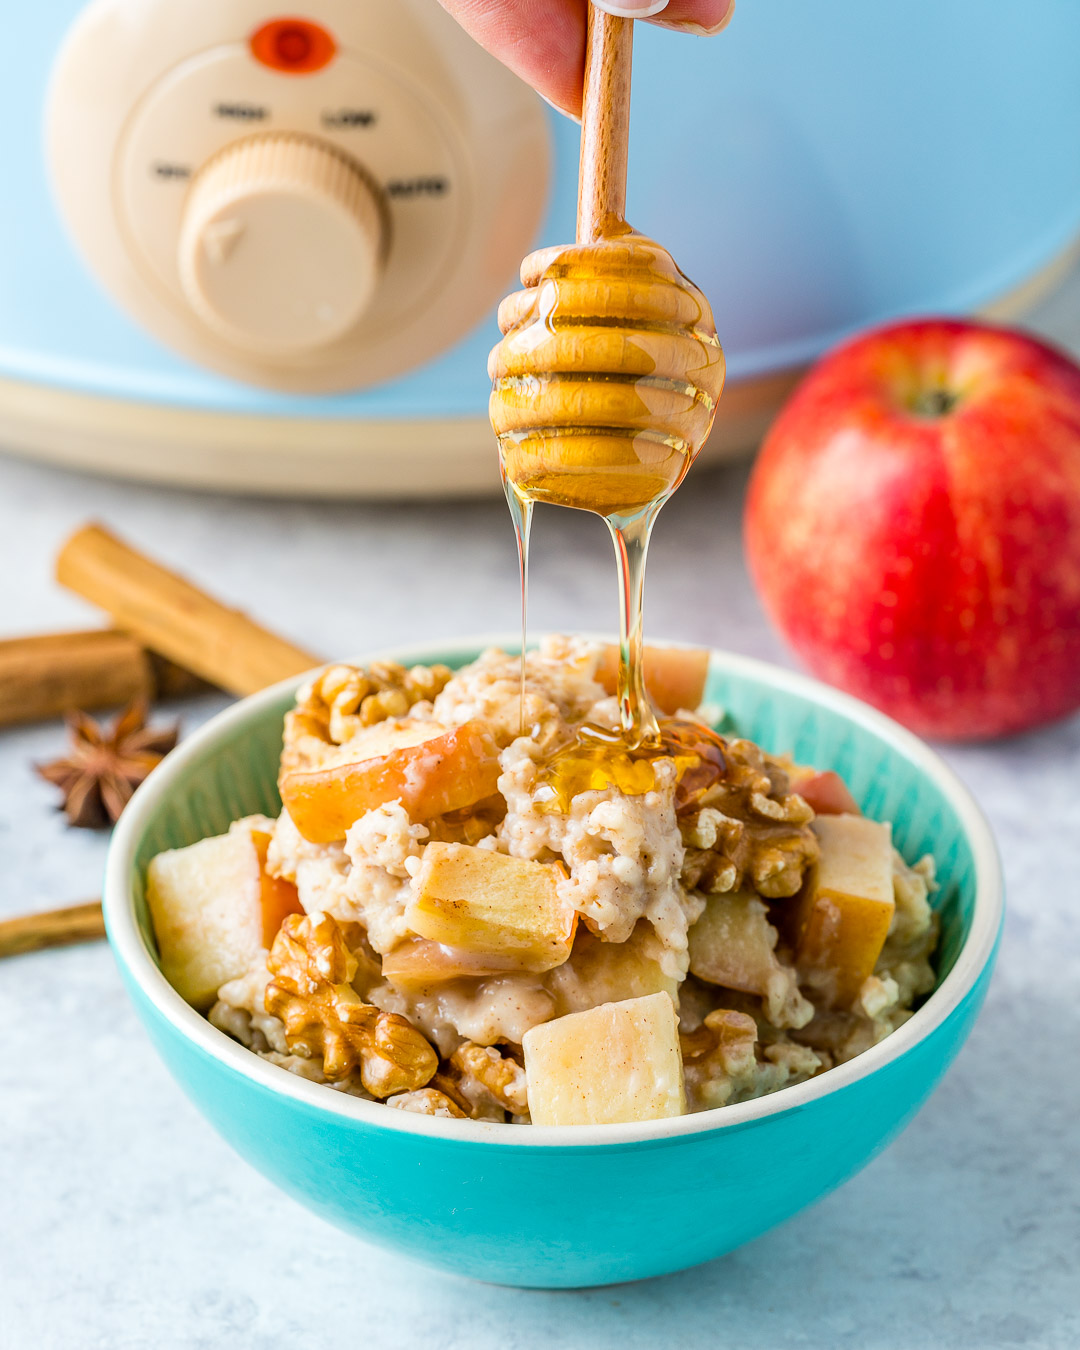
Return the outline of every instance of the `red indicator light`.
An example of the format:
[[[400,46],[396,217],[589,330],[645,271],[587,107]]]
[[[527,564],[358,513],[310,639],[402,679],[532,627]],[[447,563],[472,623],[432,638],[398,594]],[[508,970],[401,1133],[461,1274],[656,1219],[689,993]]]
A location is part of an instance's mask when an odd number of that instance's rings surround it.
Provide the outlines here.
[[[284,18],[271,21],[261,26],[250,38],[250,48],[255,59],[264,65],[283,73],[304,74],[315,72],[327,66],[333,59],[337,50],[335,41],[324,28],[308,20],[297,18]]]

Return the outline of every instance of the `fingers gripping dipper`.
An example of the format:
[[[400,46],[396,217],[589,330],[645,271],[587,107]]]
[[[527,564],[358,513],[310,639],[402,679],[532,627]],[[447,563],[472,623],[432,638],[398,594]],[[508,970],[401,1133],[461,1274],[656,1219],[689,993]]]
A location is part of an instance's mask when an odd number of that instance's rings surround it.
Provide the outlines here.
[[[659,244],[636,233],[624,220],[633,32],[632,20],[613,17],[589,5],[576,245],[537,251],[524,260],[520,275],[525,289],[506,298],[498,311],[503,338],[488,358],[493,387],[489,410],[507,483],[520,498],[581,508],[626,521],[661,503],[677,486],[709,434],[724,378],[724,361],[709,304]]]

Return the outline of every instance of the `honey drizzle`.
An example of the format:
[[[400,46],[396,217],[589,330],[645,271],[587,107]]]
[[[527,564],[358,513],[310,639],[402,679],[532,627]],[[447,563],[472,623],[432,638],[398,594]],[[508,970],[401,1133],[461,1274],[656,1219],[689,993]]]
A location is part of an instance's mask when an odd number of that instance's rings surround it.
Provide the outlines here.
[[[656,516],[667,497],[665,493],[642,512],[628,519],[612,516],[606,518],[615,548],[620,598],[620,653],[617,692],[622,740],[627,750],[652,749],[660,744],[660,730],[644,686],[643,663],[643,605],[645,570],[649,543]]]
[[[687,810],[726,773],[725,740],[702,723],[674,717],[658,722],[644,683],[644,651],[643,628],[644,584],[649,543],[657,515],[671,493],[664,492],[644,510],[631,517],[605,516],[614,543],[620,594],[620,654],[617,688],[619,726],[616,730],[587,722],[578,728],[573,739],[550,754],[543,767],[534,799],[542,812],[567,812],[578,793],[614,787],[625,795],[642,795],[655,788],[655,762],[666,758],[674,760],[677,781],[675,801],[677,811]],[[525,735],[524,713],[527,631],[528,562],[533,500],[506,476],[504,467],[504,485],[517,539],[522,596],[522,632],[520,728]]]
[[[661,759],[673,759],[676,771],[675,807],[679,813],[694,808],[708,789],[725,776],[727,770],[726,745],[722,737],[701,723],[673,717],[659,722],[657,743],[628,748],[621,734],[588,723],[579,729],[575,738],[547,759],[533,798],[542,813],[569,813],[573,799],[581,793],[613,787],[627,796],[643,795],[655,788],[655,762]]]
[[[543,810],[568,810],[571,799],[579,793],[613,785],[628,796],[650,792],[656,781],[651,761],[668,753],[643,682],[643,602],[645,567],[652,528],[666,494],[630,518],[611,516],[605,517],[615,548],[620,597],[620,651],[617,690],[620,726],[614,730],[591,723],[582,724],[572,741],[556,750],[545,763],[535,799]]]
[[[520,492],[503,471],[504,490],[514,527],[518,554],[521,597],[521,627],[519,735],[524,736],[527,730],[525,723],[525,694],[527,638],[529,546],[533,513],[533,502],[527,495]]]
[[[629,519],[607,517],[615,548],[620,594],[620,653],[617,688],[620,725],[614,730],[591,723],[582,724],[571,741],[555,750],[545,762],[534,799],[542,812],[569,812],[573,798],[580,793],[614,787],[626,796],[642,795],[656,788],[655,763],[661,759],[673,759],[676,771],[675,809],[685,811],[726,773],[726,746],[723,738],[702,723],[674,717],[658,722],[644,683],[643,600],[648,548],[656,518],[669,494],[663,494],[644,511]]]

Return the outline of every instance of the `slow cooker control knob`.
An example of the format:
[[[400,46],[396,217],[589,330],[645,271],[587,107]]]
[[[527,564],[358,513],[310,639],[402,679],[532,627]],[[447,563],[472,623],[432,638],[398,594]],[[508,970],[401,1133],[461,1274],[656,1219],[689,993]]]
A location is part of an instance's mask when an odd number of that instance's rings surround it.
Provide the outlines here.
[[[179,238],[179,276],[185,296],[198,317],[220,337],[249,352],[298,357],[324,347],[347,334],[357,324],[376,291],[384,252],[384,215],[377,192],[347,157],[312,137],[286,134],[247,138],[225,149],[198,172],[187,195]]]

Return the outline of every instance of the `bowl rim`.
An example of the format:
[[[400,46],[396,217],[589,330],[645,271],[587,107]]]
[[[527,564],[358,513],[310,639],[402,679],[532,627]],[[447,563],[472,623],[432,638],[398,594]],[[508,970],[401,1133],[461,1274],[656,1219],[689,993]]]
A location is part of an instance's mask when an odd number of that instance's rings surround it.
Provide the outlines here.
[[[970,992],[994,956],[1003,923],[1003,874],[997,846],[984,814],[965,785],[933,749],[889,717],[852,696],[805,675],[767,662],[709,647],[710,665],[758,682],[763,688],[799,695],[874,733],[908,758],[939,788],[956,814],[973,853],[975,890],[971,927],[951,970],[908,1021],[870,1049],[817,1077],[747,1102],[682,1116],[623,1124],[519,1127],[507,1124],[423,1116],[338,1092],[294,1075],[258,1056],[217,1029],[179,996],[162,974],[139,930],[130,880],[144,827],[169,793],[174,780],[222,734],[259,715],[311,678],[312,671],[287,679],[243,699],[214,716],[182,742],[134,794],[115,831],[107,856],[103,901],[109,940],[120,965],[147,1001],[183,1038],[221,1065],[269,1091],[324,1114],[372,1128],[472,1145],[526,1148],[616,1146],[675,1139],[737,1127],[799,1109],[867,1077],[908,1052],[944,1023]],[[520,637],[499,634],[407,644],[349,659],[352,665],[380,659],[415,665],[438,658],[467,661],[489,647],[520,650]],[[656,638],[650,645],[676,647],[700,645]],[[604,635],[584,634],[586,638],[609,641]]]

